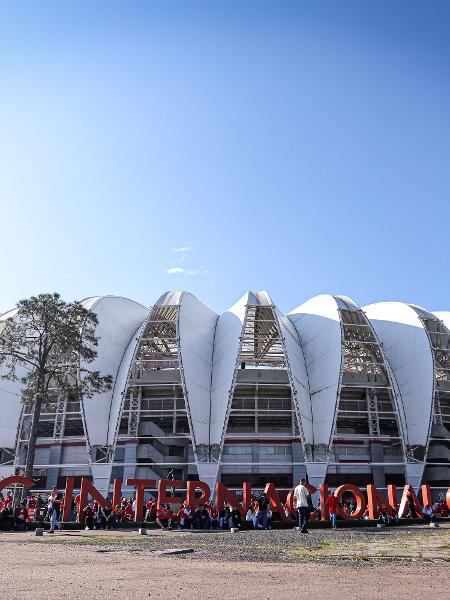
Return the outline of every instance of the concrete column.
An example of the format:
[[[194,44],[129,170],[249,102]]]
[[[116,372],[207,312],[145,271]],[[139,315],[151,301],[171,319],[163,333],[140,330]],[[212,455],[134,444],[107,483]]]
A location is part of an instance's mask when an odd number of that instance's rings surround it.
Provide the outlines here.
[[[62,464],[62,459],[63,449],[61,443],[56,445],[52,445],[49,450],[48,464]],[[57,481],[59,474],[60,470],[59,466],[54,468],[48,468],[47,471],[46,485],[47,489],[51,489],[57,486]]]
[[[384,463],[383,445],[379,443],[375,443],[371,441],[370,444],[370,456],[371,462],[380,463]],[[371,466],[374,481],[374,485],[378,488],[385,487],[385,467],[381,466]]]
[[[304,455],[302,446],[301,442],[292,442],[292,459],[293,463],[304,462]],[[306,477],[306,467],[303,465],[293,465],[292,469],[293,481],[293,487],[299,484],[300,479]]]
[[[124,446],[125,450],[124,457],[124,475],[123,477],[124,483],[127,478],[135,478],[136,469],[135,465],[137,460],[137,443],[129,443]],[[133,488],[127,488],[124,484],[124,491],[130,492]],[[126,463],[132,463],[131,465],[127,465]]]

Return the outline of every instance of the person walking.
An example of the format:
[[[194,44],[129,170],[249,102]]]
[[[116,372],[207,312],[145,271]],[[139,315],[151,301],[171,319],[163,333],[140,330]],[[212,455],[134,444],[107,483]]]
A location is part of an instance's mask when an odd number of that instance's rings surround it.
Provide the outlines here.
[[[53,488],[53,489],[48,502],[48,512],[50,519],[50,528],[49,533],[54,533],[55,529],[62,530],[62,527],[60,521],[61,505],[63,498],[62,494],[57,487]]]
[[[326,503],[328,510],[330,518],[332,528],[335,529],[337,528],[337,508],[339,503],[337,498],[330,490]]]
[[[302,478],[299,485],[295,488],[294,492],[294,496],[296,499],[296,503],[299,519],[300,533],[308,533],[307,527],[310,514],[311,497],[309,492],[306,486],[306,480]]]

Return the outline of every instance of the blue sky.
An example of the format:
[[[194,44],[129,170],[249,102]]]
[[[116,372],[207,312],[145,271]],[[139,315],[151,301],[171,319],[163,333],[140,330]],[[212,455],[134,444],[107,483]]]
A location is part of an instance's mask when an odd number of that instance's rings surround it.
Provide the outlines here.
[[[248,289],[267,289],[282,310],[290,310],[318,292],[347,294],[361,304],[379,300],[404,300],[436,309],[450,309],[448,229],[450,207],[450,3],[443,1],[233,1],[21,2],[0,0],[0,243],[1,261],[0,311],[7,310],[20,298],[43,291],[60,291],[66,299],[114,293],[151,305],[165,289],[188,289],[217,312],[225,310]]]

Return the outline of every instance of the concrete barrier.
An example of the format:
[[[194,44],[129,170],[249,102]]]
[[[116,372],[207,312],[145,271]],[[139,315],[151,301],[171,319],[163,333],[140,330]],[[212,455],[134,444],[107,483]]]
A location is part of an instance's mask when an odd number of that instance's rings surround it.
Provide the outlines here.
[[[172,549],[167,549],[154,552],[154,554],[159,555],[173,555],[180,554],[193,553],[195,549],[191,548],[176,548]]]

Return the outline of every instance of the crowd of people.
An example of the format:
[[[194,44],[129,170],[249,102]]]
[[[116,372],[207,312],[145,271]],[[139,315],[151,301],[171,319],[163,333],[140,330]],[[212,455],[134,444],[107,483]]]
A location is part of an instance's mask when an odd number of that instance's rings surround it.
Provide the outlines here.
[[[164,530],[175,529],[226,530],[243,528],[270,529],[274,520],[280,520],[280,515],[264,492],[253,499],[244,517],[236,507],[224,502],[220,507],[211,502],[206,502],[197,507],[191,507],[186,500],[175,511],[173,505],[167,503],[159,505],[152,496],[144,507],[144,522],[150,524],[155,523]],[[61,517],[65,501],[64,495],[58,488],[54,488],[50,494],[30,494],[23,500],[15,500],[13,493],[9,491],[4,495],[0,493],[0,524],[2,529],[7,529],[11,524],[15,530],[25,530],[29,521],[48,522],[50,534],[62,529]],[[70,520],[82,522],[86,529],[110,529],[122,526],[128,522],[135,522],[137,512],[136,497],[123,497],[114,506],[109,499],[103,506],[94,500],[90,502],[80,512],[80,494],[70,499]],[[281,503],[281,507],[287,520],[303,533],[308,533],[308,523],[311,518],[321,518],[321,506],[314,507],[311,496],[306,486],[306,482],[303,478],[300,483],[294,490],[294,517],[286,503]],[[336,529],[340,511],[352,515],[358,509],[354,496],[340,501],[330,490],[326,503],[332,528]],[[448,509],[443,496],[431,505],[427,503],[422,510],[422,517],[429,522],[436,522],[438,516],[448,516]],[[380,507],[377,516],[379,522],[385,525],[395,525],[399,524],[398,506],[392,508]],[[408,494],[408,516],[415,519],[417,515],[413,494]],[[369,519],[369,509],[366,509],[361,518]]]

